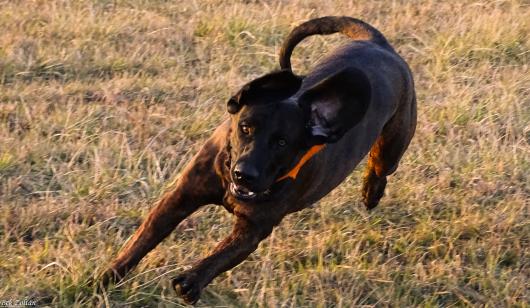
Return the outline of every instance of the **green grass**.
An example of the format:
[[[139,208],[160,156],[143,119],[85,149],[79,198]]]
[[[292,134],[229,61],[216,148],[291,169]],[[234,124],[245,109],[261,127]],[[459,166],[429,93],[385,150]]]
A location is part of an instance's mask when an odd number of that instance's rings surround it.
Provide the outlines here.
[[[530,8],[525,1],[277,1],[203,1],[177,2],[132,0],[128,1],[0,1],[0,214],[0,300],[28,298],[49,306],[174,306],[180,303],[171,289],[170,278],[206,254],[231,230],[232,217],[219,207],[205,207],[185,221],[119,285],[100,295],[86,282],[101,272],[140,223],[149,209],[217,125],[226,117],[225,102],[244,82],[278,67],[277,53],[290,28],[311,17],[348,14],[365,20],[381,30],[410,64],[415,77],[419,108],[418,131],[397,172],[390,178],[386,195],[377,209],[369,213],[359,204],[362,165],[339,187],[313,207],[287,217],[244,263],[214,280],[203,293],[199,306],[280,306],[291,307],[414,306],[437,307],[459,306],[530,307],[530,155],[530,71]],[[327,52],[348,39],[337,36],[308,38],[296,50],[292,61],[297,72],[306,72]]]

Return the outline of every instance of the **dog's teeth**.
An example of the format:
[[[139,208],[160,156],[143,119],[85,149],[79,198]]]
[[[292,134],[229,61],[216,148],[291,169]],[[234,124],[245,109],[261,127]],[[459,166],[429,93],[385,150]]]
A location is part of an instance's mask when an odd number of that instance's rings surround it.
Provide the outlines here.
[[[253,197],[257,194],[256,193],[249,190],[244,187],[238,185],[234,183],[231,183],[230,185],[230,189],[232,193],[247,197]]]

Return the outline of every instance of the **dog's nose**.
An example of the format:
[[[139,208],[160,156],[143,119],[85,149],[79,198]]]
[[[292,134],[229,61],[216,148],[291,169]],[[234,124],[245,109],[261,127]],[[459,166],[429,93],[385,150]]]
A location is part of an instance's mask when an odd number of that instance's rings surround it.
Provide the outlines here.
[[[233,172],[234,178],[238,183],[250,183],[257,179],[259,177],[259,173],[256,168],[245,163],[238,163],[235,167]]]

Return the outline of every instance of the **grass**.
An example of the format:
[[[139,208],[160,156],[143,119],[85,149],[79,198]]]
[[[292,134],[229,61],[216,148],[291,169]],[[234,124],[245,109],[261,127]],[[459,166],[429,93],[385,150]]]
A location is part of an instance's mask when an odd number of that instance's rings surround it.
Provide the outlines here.
[[[390,178],[386,196],[376,210],[367,213],[359,202],[362,166],[326,198],[313,207],[289,216],[245,263],[215,279],[203,293],[199,306],[272,306],[293,307],[410,306],[443,307],[455,306],[530,307],[530,155],[530,71],[530,8],[527,1],[286,1],[184,1],[93,1],[0,1],[0,214],[0,300],[28,298],[49,306],[180,306],[170,287],[170,278],[204,255],[230,231],[232,217],[219,207],[205,207],[184,222],[119,286],[99,295],[85,282],[101,271],[136,228],[149,209],[225,115],[225,101],[244,82],[278,67],[277,53],[284,37],[293,26],[315,16],[346,14],[366,20],[381,30],[410,64],[416,80],[419,108],[418,131],[398,171]],[[296,72],[308,71],[321,56],[348,39],[337,36],[309,38],[297,48],[293,60]]]

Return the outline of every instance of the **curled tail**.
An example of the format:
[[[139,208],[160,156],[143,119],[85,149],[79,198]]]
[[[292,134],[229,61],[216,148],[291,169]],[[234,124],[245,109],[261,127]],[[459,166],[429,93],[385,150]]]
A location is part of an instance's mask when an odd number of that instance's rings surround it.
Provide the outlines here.
[[[328,16],[310,20],[301,24],[291,31],[280,51],[280,63],[281,69],[287,69],[291,70],[291,65],[290,58],[293,51],[297,44],[307,37],[314,35],[326,35],[336,33],[342,33],[355,40],[360,40],[371,41],[384,47],[391,48],[386,39],[379,31],[372,26],[358,19],[344,16]]]

